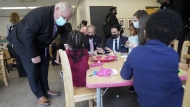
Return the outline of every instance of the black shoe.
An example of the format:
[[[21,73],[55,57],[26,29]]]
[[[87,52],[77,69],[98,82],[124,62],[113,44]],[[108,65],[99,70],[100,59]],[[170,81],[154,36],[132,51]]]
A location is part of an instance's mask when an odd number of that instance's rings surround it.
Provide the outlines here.
[[[135,92],[135,90],[133,86],[132,86],[127,90],[130,92]]]

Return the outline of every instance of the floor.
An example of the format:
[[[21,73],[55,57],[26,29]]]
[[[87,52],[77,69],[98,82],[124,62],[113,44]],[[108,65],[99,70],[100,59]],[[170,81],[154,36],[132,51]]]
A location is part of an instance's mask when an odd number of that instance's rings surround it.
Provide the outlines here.
[[[28,84],[27,78],[19,78],[18,75],[17,71],[15,68],[14,70],[10,72],[9,76],[10,76],[9,82],[9,86],[7,87],[5,86],[3,81],[1,79],[0,82],[0,107],[43,107],[39,105],[36,98],[31,91]],[[118,88],[109,88],[105,94],[104,93],[103,99],[104,107],[140,107],[137,101],[136,94],[137,93],[131,93],[127,91],[129,87],[120,87]],[[57,97],[53,97],[47,98],[51,101],[51,105],[48,107],[65,107],[65,99],[64,92],[63,81],[61,77],[60,78],[59,73],[61,70],[61,66],[54,66],[50,65],[49,70],[49,83],[50,89],[55,91],[59,91],[62,93],[61,96]],[[85,102],[76,103],[76,107],[88,107],[88,103],[87,101],[83,101]]]

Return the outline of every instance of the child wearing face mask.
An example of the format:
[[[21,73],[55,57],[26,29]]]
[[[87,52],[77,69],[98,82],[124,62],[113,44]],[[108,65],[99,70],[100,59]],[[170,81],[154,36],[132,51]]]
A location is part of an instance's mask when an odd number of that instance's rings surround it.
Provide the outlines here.
[[[88,62],[89,54],[88,56],[88,51],[85,47],[84,45],[85,41],[85,35],[82,33],[76,30],[75,30],[71,32],[68,38],[68,49],[66,51],[69,61],[71,69],[73,82],[73,86],[76,87],[82,87],[86,86],[86,72],[89,68]]]
[[[128,48],[129,48],[129,52],[127,53],[130,53],[132,49],[136,47],[137,45],[138,47],[138,39],[137,30],[134,26],[132,22],[129,26],[130,37],[129,37],[127,42],[126,40],[125,47]]]

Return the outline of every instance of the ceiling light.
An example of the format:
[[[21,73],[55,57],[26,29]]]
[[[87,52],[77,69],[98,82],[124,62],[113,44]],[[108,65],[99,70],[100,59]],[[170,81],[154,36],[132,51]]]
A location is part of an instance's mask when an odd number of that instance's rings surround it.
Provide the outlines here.
[[[1,9],[27,9],[27,7],[1,7]]]
[[[36,6],[34,7],[26,7],[29,9],[34,9],[38,7],[39,7],[41,6]]]
[[[73,6],[71,7],[75,8],[75,6]]]

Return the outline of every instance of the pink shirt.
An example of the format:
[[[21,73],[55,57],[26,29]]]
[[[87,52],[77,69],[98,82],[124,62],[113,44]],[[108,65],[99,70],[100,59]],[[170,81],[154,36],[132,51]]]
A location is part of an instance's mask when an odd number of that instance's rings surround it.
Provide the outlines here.
[[[86,72],[89,68],[88,59],[89,59],[88,50],[86,49],[84,49],[84,54],[86,55],[82,56],[82,57],[80,61],[76,63],[74,61],[70,55],[69,57],[69,54],[73,54],[73,51],[71,50],[66,50],[66,54],[67,53],[70,64],[72,74],[73,84],[74,87],[82,87],[86,86]],[[77,53],[80,54],[80,52]]]

